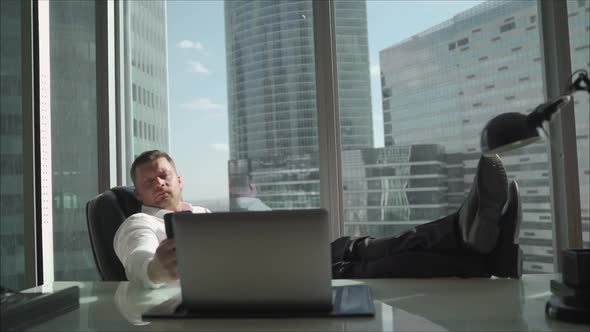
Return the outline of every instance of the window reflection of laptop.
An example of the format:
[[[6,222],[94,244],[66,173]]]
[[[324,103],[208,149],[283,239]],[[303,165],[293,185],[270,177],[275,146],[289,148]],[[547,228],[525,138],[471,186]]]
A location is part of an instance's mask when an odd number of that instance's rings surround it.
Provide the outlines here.
[[[241,317],[346,316],[374,316],[374,310],[370,292],[366,285],[331,287],[331,279],[328,214],[325,210],[311,209],[307,210],[286,210],[251,212],[233,212],[204,214],[176,213],[172,215],[171,220],[177,247],[177,254],[182,297],[173,298],[147,312],[143,317]]]

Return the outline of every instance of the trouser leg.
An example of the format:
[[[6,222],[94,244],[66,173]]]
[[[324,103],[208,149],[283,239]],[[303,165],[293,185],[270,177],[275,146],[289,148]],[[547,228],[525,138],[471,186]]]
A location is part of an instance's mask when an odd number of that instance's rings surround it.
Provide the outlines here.
[[[348,237],[339,238],[332,243],[332,266],[333,278],[376,278],[399,277],[490,277],[488,257],[464,248],[460,233],[457,214],[452,214],[441,219],[418,226],[414,229],[395,236],[379,238],[369,237],[363,237],[355,239]]]
[[[458,223],[458,215],[454,212],[453,214],[435,221],[420,225],[411,230],[405,232],[395,236],[378,238],[370,237],[363,237],[354,239],[350,237],[346,237],[340,238],[332,242],[332,262],[356,260],[370,261],[398,253],[413,251],[434,251],[438,252],[447,251],[455,251],[461,249],[462,245]]]
[[[332,264],[332,275],[334,279],[347,278],[415,278],[438,277],[491,277],[487,255],[473,253],[453,253],[449,252],[441,253],[424,251],[422,252],[406,252],[394,254],[370,261],[362,260],[336,262]]]

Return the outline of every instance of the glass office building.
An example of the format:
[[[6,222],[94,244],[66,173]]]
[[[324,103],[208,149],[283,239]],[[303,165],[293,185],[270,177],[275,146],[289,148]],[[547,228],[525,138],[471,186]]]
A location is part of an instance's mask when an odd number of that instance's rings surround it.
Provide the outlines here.
[[[442,144],[447,153],[462,156],[464,190],[471,186],[479,157],[479,134],[486,122],[497,114],[508,112],[528,112],[545,100],[541,51],[536,1],[488,1],[455,16],[451,19],[381,51],[380,56],[382,82],[385,146],[411,144]],[[516,179],[520,185],[523,208],[523,222],[520,235],[520,242],[525,254],[524,272],[553,272],[552,235],[548,146],[545,141],[525,148],[501,155],[510,179]],[[575,101],[577,139],[584,238],[588,243],[589,193],[589,158],[588,97],[580,94]],[[568,1],[571,40],[572,68],[588,68],[590,64],[589,27],[589,1]],[[464,191],[451,191],[456,207]]]
[[[448,168],[443,146],[433,144],[425,145],[393,145],[382,148],[343,151],[342,156],[343,171],[344,217],[345,234],[354,236],[371,235],[392,235],[436,219],[446,214],[449,206],[449,199],[446,194],[449,189],[448,173],[452,168]]]
[[[1,1],[0,6],[0,50],[1,54],[0,71],[0,196],[0,284],[13,289],[23,289],[24,275],[24,262],[23,239],[24,230],[23,163],[23,114],[21,102],[22,98],[21,29],[21,14],[19,1]]]
[[[95,267],[86,226],[85,203],[98,193],[97,134],[97,113],[95,7],[93,3],[81,1],[53,1],[49,3],[51,100],[52,194],[54,263],[55,279],[60,280],[92,279],[96,277]]]
[[[96,277],[96,269],[87,231],[85,208],[86,202],[98,194],[97,117],[96,62],[95,3],[87,1],[52,1],[50,5],[51,73],[51,118],[54,250],[55,276],[56,280],[88,280]],[[124,103],[126,131],[126,158],[129,166],[135,156],[145,150],[157,148],[168,150],[166,22],[165,3],[161,1],[127,1],[123,3],[124,20],[130,29],[124,29],[124,58],[131,64],[125,67]]]
[[[315,66],[313,31],[312,1],[225,1],[226,49],[228,94],[230,166],[240,160],[249,160],[251,179],[257,186],[259,198],[272,208],[319,207],[319,170]],[[341,139],[344,150],[373,147],[373,135],[371,113],[366,8],[365,1],[336,2],[336,15],[343,18],[335,23],[340,44],[337,50],[340,93],[339,102],[341,113]]]
[[[123,32],[125,41],[125,87],[126,95],[130,97],[125,100],[126,118],[126,133],[130,136],[126,140],[126,147],[127,169],[129,169],[135,157],[143,151],[157,149],[169,151],[168,73],[167,54],[167,18],[166,3],[162,1],[124,1],[123,5],[125,28]]]

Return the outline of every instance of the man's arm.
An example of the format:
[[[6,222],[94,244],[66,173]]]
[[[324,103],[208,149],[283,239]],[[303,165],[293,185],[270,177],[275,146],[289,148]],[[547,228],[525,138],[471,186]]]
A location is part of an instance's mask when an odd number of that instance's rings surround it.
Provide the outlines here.
[[[157,234],[156,223],[152,216],[141,213],[129,217],[120,227],[115,235],[114,242],[114,248],[117,255],[125,268],[127,278],[131,281],[136,281],[141,283],[147,288],[155,288],[161,286],[158,282],[159,278],[152,279],[149,275],[149,267],[154,259],[160,245]]]
[[[154,257],[149,263],[147,270],[148,278],[154,283],[164,283],[173,281],[178,279],[177,261],[176,254],[176,245],[174,239],[165,239],[160,244],[156,250]]]

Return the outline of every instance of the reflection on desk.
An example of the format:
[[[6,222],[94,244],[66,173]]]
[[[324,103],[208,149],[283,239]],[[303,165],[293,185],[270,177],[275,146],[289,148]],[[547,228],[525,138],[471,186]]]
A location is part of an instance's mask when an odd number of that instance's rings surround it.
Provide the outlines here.
[[[507,331],[588,331],[588,326],[578,325],[554,321],[545,318],[544,305],[550,294],[549,283],[556,275],[524,275],[522,280],[498,279],[459,279],[453,278],[431,279],[404,279],[334,280],[335,286],[363,282],[371,287],[375,301],[376,315],[371,318],[342,318],[236,319],[196,319],[174,320],[166,319],[142,320],[141,313],[180,292],[178,282],[156,290],[147,290],[138,285],[127,282],[58,282],[30,289],[29,291],[46,291],[76,285],[80,286],[81,296],[79,309],[32,328],[31,331],[71,331],[82,330],[115,331],[127,330],[166,331],[201,330],[212,331],[258,331],[262,330],[271,331],[421,331],[473,331],[484,330]]]

